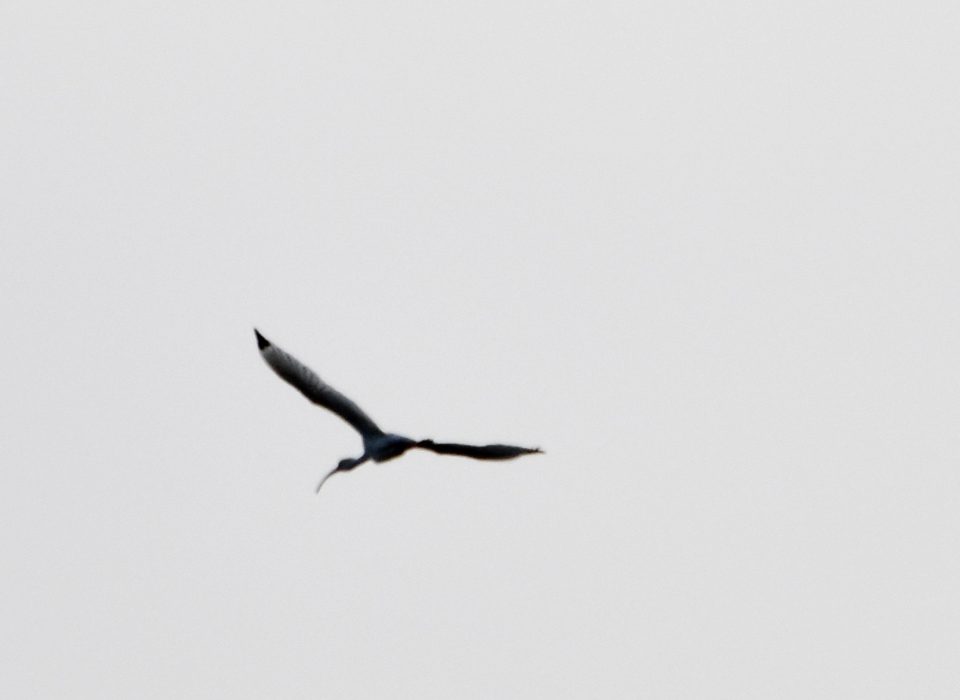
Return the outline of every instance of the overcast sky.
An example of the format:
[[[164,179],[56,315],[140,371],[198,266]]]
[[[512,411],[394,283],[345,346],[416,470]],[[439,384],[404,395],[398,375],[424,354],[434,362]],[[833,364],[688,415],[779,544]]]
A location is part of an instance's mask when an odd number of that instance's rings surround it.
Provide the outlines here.
[[[5,336],[0,385],[2,696],[14,698],[956,698],[960,692],[960,135],[960,9],[951,3],[835,2],[80,2],[7,0],[0,5],[0,308]],[[358,402],[385,428],[420,438],[543,446],[546,455],[493,464],[421,453],[336,476],[315,496],[318,477],[362,448],[352,428],[284,385],[257,356],[254,326]]]

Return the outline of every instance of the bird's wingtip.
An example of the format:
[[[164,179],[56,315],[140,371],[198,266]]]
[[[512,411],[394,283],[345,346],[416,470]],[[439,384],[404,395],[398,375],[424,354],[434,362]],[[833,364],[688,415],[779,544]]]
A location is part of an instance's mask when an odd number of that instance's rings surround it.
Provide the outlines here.
[[[255,327],[254,330],[256,336],[258,347],[261,351],[271,346],[271,344]]]

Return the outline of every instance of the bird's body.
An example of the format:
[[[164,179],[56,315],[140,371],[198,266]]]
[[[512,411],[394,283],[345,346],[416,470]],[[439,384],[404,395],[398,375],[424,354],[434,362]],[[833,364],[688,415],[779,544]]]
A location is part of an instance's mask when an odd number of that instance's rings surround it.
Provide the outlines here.
[[[407,437],[382,431],[373,420],[348,398],[324,382],[311,370],[296,359],[269,341],[255,329],[258,347],[264,360],[280,377],[296,388],[311,401],[335,413],[356,429],[362,437],[364,452],[360,457],[342,459],[338,466],[326,475],[317,487],[318,492],[326,480],[336,472],[350,470],[369,460],[380,463],[394,459],[412,448],[421,448],[440,454],[450,454],[485,460],[503,460],[543,452],[538,448],[527,448],[501,444],[483,445],[466,445],[455,443],[437,443],[432,440],[413,440]]]
[[[407,437],[389,433],[381,434],[364,441],[364,450],[374,462],[385,462],[400,456],[413,447],[417,446],[417,442]]]

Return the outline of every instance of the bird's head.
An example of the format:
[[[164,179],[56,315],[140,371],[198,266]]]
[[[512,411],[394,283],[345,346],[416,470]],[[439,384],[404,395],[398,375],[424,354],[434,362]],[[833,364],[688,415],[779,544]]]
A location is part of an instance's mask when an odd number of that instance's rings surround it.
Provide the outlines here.
[[[317,494],[325,482],[336,473],[343,471],[347,471],[352,469],[362,462],[363,460],[359,459],[345,458],[338,463],[337,467],[328,472],[319,483],[316,489]]]
[[[345,458],[340,461],[337,466],[336,471],[347,471],[352,469],[360,463],[360,460],[352,458]]]

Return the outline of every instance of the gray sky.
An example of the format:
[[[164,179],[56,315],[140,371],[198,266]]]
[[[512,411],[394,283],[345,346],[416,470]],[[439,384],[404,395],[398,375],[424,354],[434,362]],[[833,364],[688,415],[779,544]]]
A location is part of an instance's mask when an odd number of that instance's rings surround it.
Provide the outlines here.
[[[955,698],[960,692],[960,437],[958,9],[949,3],[726,3],[7,2],[0,5],[0,122],[2,373],[3,580],[0,690],[5,697],[282,698]],[[257,357],[253,325],[361,404],[386,428],[421,438],[542,445],[547,455],[494,465],[421,453],[333,478],[316,498],[316,479],[361,446],[351,428],[281,383]]]

